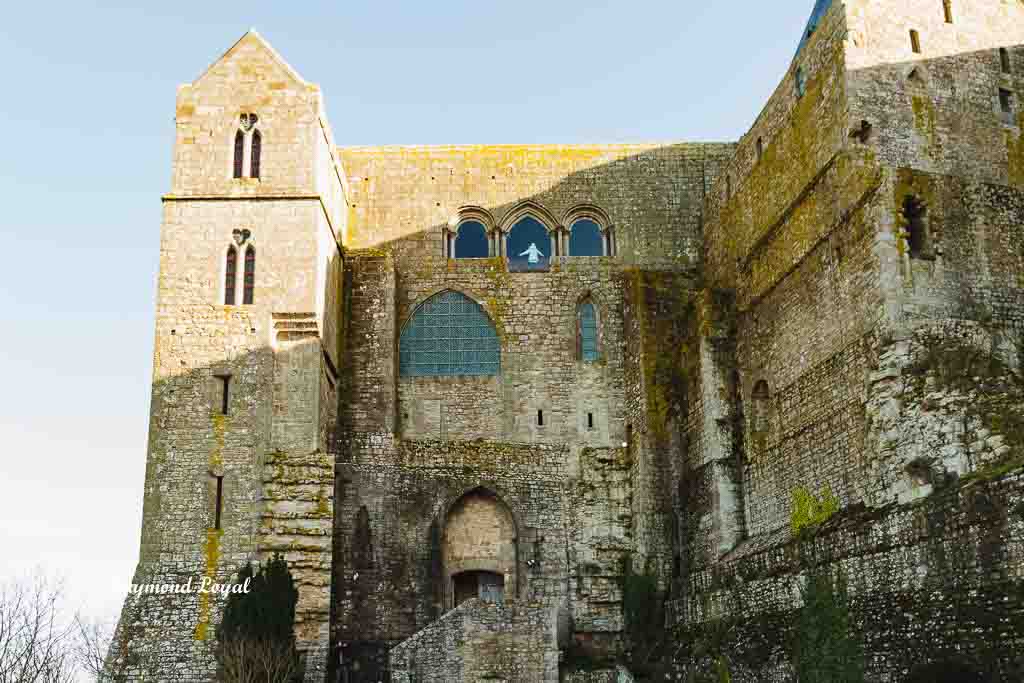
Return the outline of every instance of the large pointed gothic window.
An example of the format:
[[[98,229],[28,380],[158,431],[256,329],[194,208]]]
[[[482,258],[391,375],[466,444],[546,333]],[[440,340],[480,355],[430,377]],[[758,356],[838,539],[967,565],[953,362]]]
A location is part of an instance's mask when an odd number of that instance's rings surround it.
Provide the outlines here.
[[[402,332],[399,347],[401,376],[496,376],[500,369],[500,344],[495,327],[481,306],[461,293],[446,291],[431,297],[416,310]]]

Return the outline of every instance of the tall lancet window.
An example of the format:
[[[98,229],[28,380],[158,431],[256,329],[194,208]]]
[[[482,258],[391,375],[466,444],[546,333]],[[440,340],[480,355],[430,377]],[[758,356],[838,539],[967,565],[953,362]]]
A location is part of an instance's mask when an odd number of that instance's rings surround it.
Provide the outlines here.
[[[262,134],[256,127],[259,121],[258,115],[251,113],[244,113],[240,115],[239,126],[234,139],[233,170],[233,177],[237,179],[246,177],[255,178],[260,178],[261,168]]]
[[[260,178],[260,173],[261,147],[262,143],[262,136],[259,130],[254,130],[252,135],[251,146],[251,155],[250,178]]]
[[[243,290],[243,305],[250,305],[254,303],[254,294],[255,276],[256,258],[255,249],[250,245],[246,250],[245,256]]]
[[[227,251],[225,267],[224,301],[225,305],[234,305],[236,300],[237,261],[237,249],[232,245]]]
[[[242,178],[244,173],[245,134],[242,130],[238,130],[235,137],[234,144],[234,155],[233,178]]]
[[[578,332],[577,355],[579,359],[585,362],[594,362],[599,360],[598,330],[596,309],[593,303],[588,300],[580,305],[578,312]]]

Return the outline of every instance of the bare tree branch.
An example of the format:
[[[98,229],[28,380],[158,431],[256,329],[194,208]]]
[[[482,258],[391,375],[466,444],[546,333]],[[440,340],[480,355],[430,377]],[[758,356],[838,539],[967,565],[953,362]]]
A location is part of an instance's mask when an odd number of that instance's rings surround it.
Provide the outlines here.
[[[41,575],[33,579],[10,581],[0,585],[0,683],[73,683],[75,676],[74,663],[70,653],[70,638],[74,628],[62,615],[63,585],[61,581]]]
[[[74,622],[73,656],[79,670],[87,675],[93,680],[99,681],[103,680],[105,659],[113,637],[114,628],[112,621],[92,620],[76,615]]]

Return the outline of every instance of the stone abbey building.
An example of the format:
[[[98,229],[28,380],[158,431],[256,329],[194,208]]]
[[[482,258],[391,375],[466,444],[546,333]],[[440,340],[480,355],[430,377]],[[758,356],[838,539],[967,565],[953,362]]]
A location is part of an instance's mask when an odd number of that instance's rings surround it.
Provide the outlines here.
[[[136,583],[230,582],[244,563],[284,554],[300,590],[295,627],[309,682],[615,681],[657,666],[682,680],[711,658],[737,681],[792,681],[792,640],[810,570],[846,577],[851,619],[869,681],[903,681],[916,666],[956,659],[986,669],[993,680],[1016,681],[1024,644],[1024,107],[1024,5],[1017,0],[819,0],[790,68],[746,135],[729,144],[338,147],[317,86],[304,80],[257,33],[248,33],[198,79],[178,89],[172,187],[164,198],[144,516]],[[115,681],[213,681],[215,637],[224,599],[210,594],[132,594],[125,604],[108,664]]]

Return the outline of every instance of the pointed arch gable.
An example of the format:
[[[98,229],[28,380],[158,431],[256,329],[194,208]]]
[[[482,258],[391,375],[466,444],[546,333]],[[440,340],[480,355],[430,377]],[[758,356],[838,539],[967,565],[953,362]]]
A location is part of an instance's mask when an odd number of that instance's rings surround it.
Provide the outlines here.
[[[446,497],[437,512],[438,518],[442,525],[446,522],[452,511],[460,501],[472,495],[480,495],[490,497],[499,503],[511,517],[515,530],[515,538],[519,538],[524,524],[522,517],[507,501],[507,493],[503,492],[503,488],[496,483],[489,481],[484,481],[475,485],[462,488],[453,494]]]
[[[560,224],[555,216],[541,205],[531,200],[526,200],[516,205],[505,214],[498,227],[502,233],[507,234],[518,222],[527,217],[532,217],[543,225],[549,233],[557,230]]]
[[[561,223],[569,228],[577,221],[583,219],[588,219],[598,224],[602,231],[607,230],[612,224],[609,216],[604,210],[597,206],[592,204],[578,204],[566,212]]]
[[[457,230],[458,226],[462,223],[470,221],[475,221],[483,224],[485,230],[489,233],[493,232],[497,226],[493,214],[486,209],[478,206],[464,206],[449,218],[448,224],[448,228],[453,231]]]
[[[566,212],[563,218],[563,224],[567,233],[567,240],[563,254],[570,256],[614,256],[616,252],[616,244],[614,227],[608,214],[598,206],[591,204],[578,204]],[[578,224],[581,229],[589,231],[589,235],[575,234]],[[596,224],[596,235],[593,228]]]

